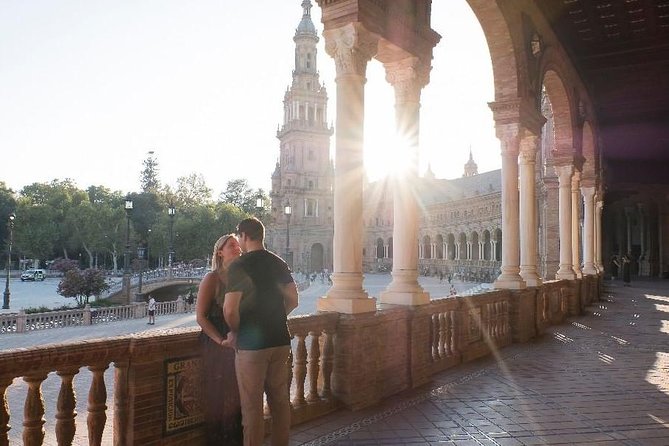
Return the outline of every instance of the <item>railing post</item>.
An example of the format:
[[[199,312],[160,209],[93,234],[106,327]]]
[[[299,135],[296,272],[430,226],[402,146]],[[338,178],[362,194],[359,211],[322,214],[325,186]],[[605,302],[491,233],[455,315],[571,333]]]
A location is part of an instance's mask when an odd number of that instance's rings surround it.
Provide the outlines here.
[[[89,304],[86,304],[83,311],[83,324],[86,325],[92,325],[91,308]]]
[[[17,316],[16,329],[17,333],[22,333],[26,331],[26,319],[27,317],[24,310],[20,309],[18,314]]]
[[[40,373],[23,376],[24,381],[28,384],[28,390],[24,404],[23,439],[23,444],[29,446],[37,446],[43,444],[45,433],[43,426],[45,422],[44,415],[44,403],[41,391],[41,384],[46,378],[46,374]]]
[[[179,313],[184,313],[186,309],[185,308],[185,304],[184,299],[180,296],[178,296],[176,301],[177,305],[176,312]]]
[[[88,415],[87,419],[88,429],[89,445],[96,446],[101,446],[102,442],[102,437],[107,418],[105,413],[107,408],[106,404],[107,395],[104,380],[104,372],[108,367],[108,365],[92,365],[88,367],[93,376],[90,386],[88,397]]]
[[[0,379],[0,444],[5,445],[9,445],[8,433],[11,428],[9,424],[10,414],[7,400],[6,399],[6,390],[13,381],[13,379],[9,376],[2,376]]]
[[[75,418],[76,398],[72,383],[74,377],[78,372],[79,368],[69,368],[57,371],[57,375],[61,377],[61,384],[56,407],[56,426],[55,430],[57,440],[59,445],[71,445],[76,431]]]
[[[113,432],[114,446],[124,446],[128,444],[129,410],[128,375],[129,362],[127,360],[120,362],[114,362],[114,403]]]

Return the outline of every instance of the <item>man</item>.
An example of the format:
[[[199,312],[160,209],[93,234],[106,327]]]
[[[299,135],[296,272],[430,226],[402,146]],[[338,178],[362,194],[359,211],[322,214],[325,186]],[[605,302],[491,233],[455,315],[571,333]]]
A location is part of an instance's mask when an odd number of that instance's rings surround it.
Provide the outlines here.
[[[264,246],[265,228],[258,218],[249,218],[240,222],[236,232],[244,255],[231,264],[228,271],[228,283],[224,303],[224,314],[231,331],[225,344],[236,347],[235,366],[241,401],[244,446],[254,446],[263,444],[264,434],[263,390],[265,390],[272,418],[272,446],[287,446],[289,442],[290,410],[287,363],[290,350],[290,337],[287,326],[287,315],[298,306],[298,292],[287,264],[275,254],[266,250]]]
[[[149,296],[148,307],[148,313],[149,319],[148,324],[154,325],[155,323],[155,316],[156,302],[153,296]]]

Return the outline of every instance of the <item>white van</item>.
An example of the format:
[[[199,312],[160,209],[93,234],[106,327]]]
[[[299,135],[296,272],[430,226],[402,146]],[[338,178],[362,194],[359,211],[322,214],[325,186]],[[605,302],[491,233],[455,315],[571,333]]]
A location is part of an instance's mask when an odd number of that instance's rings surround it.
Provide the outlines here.
[[[21,281],[43,281],[46,275],[45,271],[42,269],[28,269],[21,274]]]

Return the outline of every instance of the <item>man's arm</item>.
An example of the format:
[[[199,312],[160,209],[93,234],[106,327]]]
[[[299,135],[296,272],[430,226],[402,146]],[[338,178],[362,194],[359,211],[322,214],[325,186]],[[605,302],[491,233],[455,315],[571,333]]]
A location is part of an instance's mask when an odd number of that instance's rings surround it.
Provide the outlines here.
[[[238,291],[233,292],[229,292],[225,294],[223,309],[225,319],[232,332],[238,332],[239,328],[240,320],[239,309],[242,296],[242,292]]]
[[[298,293],[296,285],[294,282],[291,282],[283,285],[282,290],[284,298],[284,304],[286,315],[290,314],[298,305],[299,301]]]

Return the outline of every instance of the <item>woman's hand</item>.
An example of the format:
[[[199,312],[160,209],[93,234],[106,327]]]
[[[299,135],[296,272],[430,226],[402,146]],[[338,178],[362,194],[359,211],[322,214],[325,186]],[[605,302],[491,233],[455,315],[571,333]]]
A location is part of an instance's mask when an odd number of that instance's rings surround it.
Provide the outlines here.
[[[237,347],[237,337],[236,333],[232,332],[229,332],[226,337],[221,341],[220,345],[227,348],[236,349]]]

